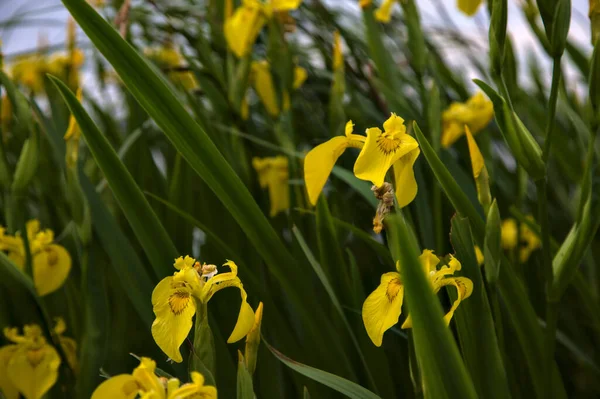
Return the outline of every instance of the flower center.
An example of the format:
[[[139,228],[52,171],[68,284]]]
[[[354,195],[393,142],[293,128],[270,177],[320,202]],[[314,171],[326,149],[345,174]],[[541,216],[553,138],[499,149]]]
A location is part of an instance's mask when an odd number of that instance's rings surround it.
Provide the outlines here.
[[[49,266],[53,266],[57,264],[58,262],[58,256],[56,252],[54,251],[47,251],[48,258],[47,256],[48,264]]]
[[[395,299],[399,292],[401,287],[401,283],[399,279],[397,278],[390,280],[387,287],[386,295],[390,303]]]
[[[39,365],[42,361],[44,357],[45,354],[43,348],[39,348],[37,349],[32,349],[27,352],[27,359],[30,365],[34,368]]]
[[[175,291],[169,298],[169,305],[172,312],[176,315],[181,314],[188,306],[191,300],[189,292],[179,291]]]
[[[387,155],[392,154],[399,148],[401,143],[401,139],[394,133],[389,133],[385,132],[381,134],[377,140],[377,145],[380,151]]]

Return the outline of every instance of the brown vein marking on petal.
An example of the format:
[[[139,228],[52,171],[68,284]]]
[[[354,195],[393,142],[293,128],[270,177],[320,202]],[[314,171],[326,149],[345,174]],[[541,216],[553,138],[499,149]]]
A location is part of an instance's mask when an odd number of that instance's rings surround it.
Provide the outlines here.
[[[387,297],[390,303],[392,303],[398,294],[400,290],[401,286],[401,281],[397,278],[393,278],[395,279],[390,280],[387,287],[386,294]]]
[[[377,139],[377,143],[378,149],[382,152],[387,155],[395,153],[401,145],[402,140],[396,137],[392,134],[382,133]]]
[[[27,359],[30,365],[34,368],[40,364],[43,360],[45,356],[45,353],[44,348],[39,348],[35,349],[32,349],[28,351],[27,352]]]
[[[176,315],[180,314],[188,307],[191,300],[189,293],[180,291],[176,291],[176,292],[172,294],[169,298],[169,305],[172,312]]]
[[[51,266],[55,266],[58,262],[58,256],[56,252],[54,251],[49,250],[48,252],[47,250],[47,255],[48,265]]]

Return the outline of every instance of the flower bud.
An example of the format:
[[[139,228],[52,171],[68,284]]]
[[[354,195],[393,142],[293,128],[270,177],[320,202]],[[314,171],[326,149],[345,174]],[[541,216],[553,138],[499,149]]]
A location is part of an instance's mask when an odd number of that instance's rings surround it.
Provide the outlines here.
[[[591,60],[590,72],[589,81],[589,100],[594,114],[594,118],[599,118],[600,102],[600,37],[596,42],[594,48],[593,54]],[[600,10],[599,8],[599,19],[600,17]]]
[[[484,266],[486,278],[489,284],[495,284],[499,277],[502,251],[501,240],[501,222],[498,208],[495,198],[487,213],[484,247]]]
[[[600,36],[600,0],[589,0],[589,15],[591,27],[591,33],[592,45],[596,42]]]
[[[18,161],[17,163],[12,186],[12,191],[18,193],[25,190],[35,175],[39,161],[39,132],[34,132],[31,138],[26,139]]]
[[[498,76],[501,72],[504,61],[507,23],[507,0],[494,0],[491,4],[491,18],[489,32],[489,42],[490,52],[489,52],[491,64],[492,72]]]
[[[427,63],[426,47],[418,11],[414,0],[407,0],[400,3],[403,9],[408,32],[408,42],[407,44],[412,56],[410,59],[411,64],[418,76],[423,76]]]
[[[550,46],[550,52],[553,57],[560,57],[564,51],[566,44],[571,17],[571,0],[537,0],[537,4],[539,9]]]
[[[263,304],[264,303],[260,302],[255,312],[255,321],[253,326],[246,336],[245,355],[245,359],[246,365],[248,372],[252,375],[256,368],[257,356],[260,343],[261,330],[261,326],[263,311]]]

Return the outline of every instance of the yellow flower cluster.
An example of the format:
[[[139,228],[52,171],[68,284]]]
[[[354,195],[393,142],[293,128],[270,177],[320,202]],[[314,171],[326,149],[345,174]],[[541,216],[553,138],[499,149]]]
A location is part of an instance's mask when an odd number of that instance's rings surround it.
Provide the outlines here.
[[[290,205],[290,196],[288,182],[289,177],[288,160],[285,156],[277,156],[275,157],[260,158],[256,157],[251,161],[258,175],[259,185],[263,188],[268,188],[270,203],[270,216],[273,217],[279,213],[288,209]]]
[[[32,324],[23,326],[23,335],[19,335],[17,328],[4,328],[4,336],[13,343],[0,348],[0,390],[6,399],[18,399],[20,393],[27,399],[40,399],[49,391],[56,382],[58,377],[58,371],[61,361],[56,349],[48,343],[39,325]],[[62,319],[58,319],[54,331],[58,338],[72,370],[77,371],[76,343],[73,339],[62,336],[67,327]]]
[[[60,54],[55,54],[49,57],[41,54],[37,54],[29,55],[17,58],[12,64],[10,68],[10,75],[14,80],[30,90],[34,94],[41,94],[44,90],[44,80],[46,74],[51,74],[65,80],[68,78],[69,84],[73,87],[77,87],[79,80],[79,71],[85,60],[83,52],[79,49],[75,49],[72,53]]]
[[[344,136],[335,137],[311,150],[304,159],[304,176],[309,199],[312,204],[316,204],[319,196],[337,160],[347,148],[351,147],[361,149],[354,166],[354,173],[357,178],[370,181],[377,187],[382,186],[386,175],[390,167],[394,166],[394,176],[396,187],[396,198],[399,206],[403,207],[409,204],[417,194],[417,185],[414,175],[413,166],[420,152],[417,141],[411,136],[407,134],[403,119],[393,113],[383,124],[384,131],[376,127],[366,129],[366,136],[354,134],[352,121],[347,122]]]
[[[385,273],[381,277],[380,285],[367,297],[363,305],[362,312],[363,321],[368,335],[376,346],[381,346],[384,332],[398,323],[403,301],[404,287],[401,274],[400,263],[396,265],[397,271]],[[448,325],[461,301],[469,297],[473,290],[473,284],[471,280],[465,277],[454,277],[453,274],[461,269],[461,263],[451,255],[447,264],[437,269],[440,259],[430,250],[424,250],[419,260],[435,294],[444,286],[451,286],[457,289],[457,298],[443,318]],[[413,327],[410,314],[400,328],[404,329]]]
[[[33,273],[33,281],[37,291],[40,296],[44,296],[53,292],[60,288],[68,276],[70,271],[72,262],[71,257],[66,249],[62,246],[54,243],[54,232],[49,229],[41,230],[39,220],[32,220],[26,223],[26,231],[31,257]],[[7,234],[4,228],[0,227],[0,250],[8,252],[8,256],[21,271],[25,270],[26,252],[23,237],[18,233],[14,236]]]
[[[240,290],[242,300],[237,322],[233,331],[227,341],[228,343],[237,342],[245,336],[254,324],[254,312],[246,300],[247,295],[237,274],[238,266],[232,261],[228,261],[222,266],[227,266],[232,271],[219,274],[216,265],[201,264],[187,255],[185,258],[180,257],[175,260],[174,266],[178,271],[160,281],[152,293],[152,300],[153,310],[156,317],[151,329],[153,337],[158,346],[175,362],[182,362],[182,357],[179,348],[188,335],[192,327],[192,320],[197,309],[204,307],[216,292],[224,288],[235,287]]]
[[[190,372],[192,382],[183,384],[176,378],[171,378],[159,377],[155,374],[156,370],[156,364],[152,359],[148,358],[142,357],[139,366],[134,370],[132,374],[122,374],[112,377],[99,385],[92,395],[91,399],[125,399],[137,397],[151,399],[190,399],[194,398],[213,399],[217,399],[217,391],[215,387],[204,385],[204,378],[199,372]]]

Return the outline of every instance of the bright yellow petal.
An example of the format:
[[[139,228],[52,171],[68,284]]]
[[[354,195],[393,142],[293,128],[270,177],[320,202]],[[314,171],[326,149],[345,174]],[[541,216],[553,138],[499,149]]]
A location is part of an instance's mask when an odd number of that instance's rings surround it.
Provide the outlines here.
[[[459,277],[455,278],[450,278],[443,280],[443,285],[450,285],[454,286],[457,290],[458,296],[454,302],[451,308],[444,317],[444,321],[449,324],[455,312],[462,300],[468,298],[471,294],[473,290],[473,284],[471,280],[467,278],[463,277]]]
[[[156,318],[152,325],[152,335],[156,343],[167,356],[176,362],[183,361],[179,348],[188,335],[192,327],[192,319],[196,310],[196,305],[190,291],[172,286],[173,281],[173,277],[165,277],[155,288],[152,294],[152,300],[153,308]]]
[[[393,166],[395,185],[395,192],[398,205],[400,208],[407,206],[415,198],[418,189],[416,180],[415,178],[413,166],[420,153],[420,148],[416,148],[396,161]]]
[[[7,345],[0,348],[0,391],[6,399],[19,399],[19,394],[17,389],[8,376],[7,368],[9,361],[17,350],[18,346],[16,345]]]
[[[245,57],[250,53],[258,35],[262,29],[266,21],[265,15],[263,13],[261,4],[257,2],[245,2],[244,5],[236,9],[232,17],[227,20],[224,25],[224,34],[228,45],[232,52],[239,58]]]
[[[288,210],[290,206],[290,196],[288,183],[286,174],[285,181],[279,178],[269,184],[270,212],[270,217],[274,217],[280,212]]]
[[[481,92],[477,92],[468,100],[466,104],[469,110],[469,119],[467,124],[470,129],[472,134],[475,135],[485,128],[494,116],[493,103]]]
[[[276,117],[280,112],[278,100],[273,80],[268,62],[263,60],[264,61],[256,61],[252,63],[253,86],[267,111],[271,116]]]
[[[7,368],[8,377],[21,394],[27,399],[41,399],[44,395],[56,383],[58,376],[58,369],[60,365],[60,357],[54,348],[49,345],[45,345],[38,349],[31,349],[25,346],[20,348],[14,353],[9,362]]]
[[[444,122],[442,134],[441,139],[441,143],[444,148],[448,148],[458,140],[464,133],[464,128],[459,125],[461,124],[454,122]]]
[[[287,11],[294,10],[298,8],[302,2],[302,0],[271,0],[271,2],[270,3],[274,11]]]
[[[362,314],[364,325],[369,336],[376,346],[381,346],[384,332],[397,323],[400,315],[403,299],[404,288],[400,279],[399,273],[395,272],[390,272],[382,275],[380,284],[366,299],[362,308]]]
[[[134,377],[129,374],[121,374],[110,378],[99,385],[93,393],[91,399],[132,399],[136,397],[140,388]]]
[[[504,249],[509,250],[513,249],[517,246],[518,242],[517,243],[518,237],[518,229],[516,221],[513,219],[507,219],[502,222],[501,229],[501,244]]]
[[[168,399],[217,399],[217,389],[213,386],[204,386],[204,378],[199,372],[190,372],[192,381],[193,382],[183,385],[169,394]]]
[[[229,343],[237,342],[238,341],[245,337],[252,328],[254,324],[255,317],[254,312],[246,300],[247,299],[247,295],[240,283],[240,288],[241,296],[242,300],[240,310],[236,324],[230,336],[227,341]]]
[[[483,157],[476,142],[473,137],[468,126],[465,126],[465,131],[467,136],[468,144],[472,166],[473,174],[476,181],[485,166]]]
[[[432,271],[436,271],[436,268],[440,261],[438,257],[433,253],[435,252],[431,250],[425,249],[419,257],[419,260],[426,274],[429,275]]]
[[[418,147],[417,141],[412,137],[406,134],[398,134],[391,136],[381,132],[380,128],[369,128],[367,131],[367,138],[364,146],[358,157],[354,166],[354,173],[357,178],[364,180],[370,181],[378,187],[382,186],[384,182],[385,176],[390,167],[399,159]]]
[[[42,251],[37,254],[33,257],[33,276],[36,289],[39,295],[43,296],[55,291],[61,287],[68,276],[70,271],[72,262],[69,254],[65,248],[59,245],[54,244],[50,244]]]
[[[384,0],[381,5],[374,13],[375,18],[379,21],[385,23],[389,23],[391,19],[392,8],[394,4],[397,0]]]
[[[309,200],[313,206],[315,205],[322,190],[325,185],[330,174],[337,160],[348,147],[349,140],[347,137],[339,136],[333,138],[326,142],[317,146],[307,153],[304,159],[304,177]]]
[[[482,0],[458,0],[458,4],[457,5],[460,11],[461,11],[467,15],[470,16],[474,15],[477,11],[478,8],[482,2]]]
[[[297,89],[302,86],[302,85],[306,80],[308,75],[306,69],[299,66],[294,67],[294,74],[293,89]]]
[[[147,392],[155,392],[159,394],[157,397],[164,398],[164,392],[165,388],[155,373],[156,367],[156,362],[150,358],[142,357],[139,366],[133,371],[132,375],[135,379],[141,390]],[[151,397],[158,399],[155,395]]]

